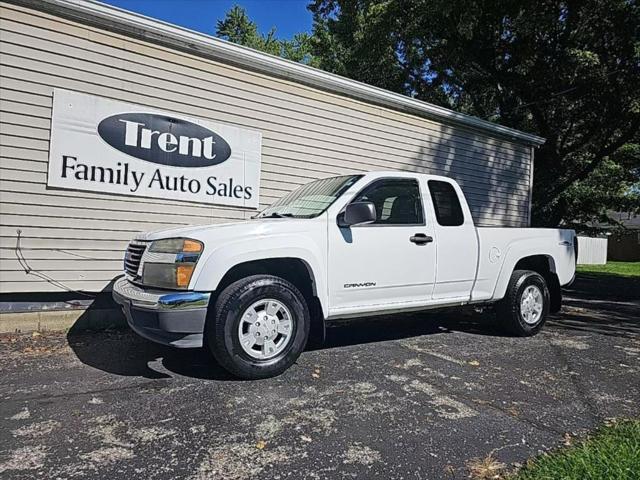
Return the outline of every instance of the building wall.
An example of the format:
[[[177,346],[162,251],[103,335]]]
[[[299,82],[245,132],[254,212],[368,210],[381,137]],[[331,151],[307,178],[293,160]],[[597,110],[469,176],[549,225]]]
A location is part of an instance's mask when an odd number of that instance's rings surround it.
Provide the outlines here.
[[[0,200],[0,292],[30,292],[61,291],[55,280],[72,289],[100,290],[121,271],[123,249],[135,232],[179,225],[212,223],[249,218],[254,210],[46,188],[46,178],[53,88],[62,88],[202,118],[262,131],[263,138],[261,188],[261,206],[266,206],[295,187],[321,177],[357,171],[392,169],[449,175],[461,183],[478,225],[526,226],[529,218],[532,147],[449,125],[218,62],[10,4],[0,3]],[[16,257],[17,229],[21,230],[21,252],[38,275],[26,274]]]

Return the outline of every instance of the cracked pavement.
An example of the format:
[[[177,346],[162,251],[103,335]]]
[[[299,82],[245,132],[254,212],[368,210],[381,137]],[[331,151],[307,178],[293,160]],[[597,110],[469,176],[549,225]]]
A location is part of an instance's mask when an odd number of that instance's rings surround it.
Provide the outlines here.
[[[553,316],[538,337],[508,338],[494,328],[492,314],[428,313],[358,320],[330,327],[324,348],[305,352],[291,369],[277,378],[259,381],[236,381],[219,368],[206,352],[173,350],[150,343],[125,330],[76,334],[8,335],[0,337],[0,478],[211,479],[469,478],[468,462],[491,455],[509,466],[562,444],[565,434],[581,435],[612,417],[640,416],[640,286],[637,279],[626,280],[583,277],[568,292],[562,313]]]

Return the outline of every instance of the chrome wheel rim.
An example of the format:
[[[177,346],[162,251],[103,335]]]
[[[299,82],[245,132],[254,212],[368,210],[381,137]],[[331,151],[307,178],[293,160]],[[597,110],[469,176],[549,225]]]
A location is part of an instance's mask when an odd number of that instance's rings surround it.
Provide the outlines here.
[[[279,355],[291,341],[293,329],[293,318],[289,309],[280,301],[273,299],[263,299],[254,303],[245,310],[241,317],[238,328],[238,335],[241,346],[244,352],[253,358],[267,360]]]
[[[537,323],[541,319],[544,305],[544,300],[540,288],[534,285],[530,285],[524,289],[521,297],[520,312],[522,319],[528,324],[532,325]]]

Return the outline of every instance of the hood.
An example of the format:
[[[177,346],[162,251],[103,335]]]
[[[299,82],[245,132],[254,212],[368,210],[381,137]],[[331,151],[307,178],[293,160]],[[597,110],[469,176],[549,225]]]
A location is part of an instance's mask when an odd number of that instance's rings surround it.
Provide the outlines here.
[[[164,229],[160,229],[137,234],[135,238],[137,240],[150,241],[162,239],[181,237],[190,237],[197,236],[199,232],[207,231],[214,228],[220,230],[231,227],[235,227],[243,225],[249,221],[241,221],[237,222],[234,222],[218,224],[194,225]]]
[[[187,237],[202,241],[206,245],[207,241],[222,242],[236,238],[245,238],[249,236],[260,236],[309,231],[322,216],[314,219],[274,218],[253,219],[227,223],[189,226],[151,231],[138,234],[135,238],[136,240],[151,241],[168,238]]]

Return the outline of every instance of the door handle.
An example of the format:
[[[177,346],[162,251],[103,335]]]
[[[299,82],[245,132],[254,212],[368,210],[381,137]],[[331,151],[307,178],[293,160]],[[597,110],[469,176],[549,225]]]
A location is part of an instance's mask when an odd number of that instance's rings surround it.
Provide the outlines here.
[[[422,245],[433,242],[433,238],[432,237],[425,234],[419,233],[410,237],[410,242],[414,243],[418,245]]]

